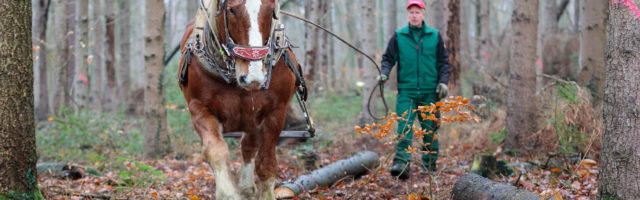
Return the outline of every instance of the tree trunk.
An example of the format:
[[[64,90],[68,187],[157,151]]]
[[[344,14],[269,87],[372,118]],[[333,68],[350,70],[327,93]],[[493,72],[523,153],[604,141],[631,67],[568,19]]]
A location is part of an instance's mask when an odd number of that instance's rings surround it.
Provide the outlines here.
[[[371,115],[377,117],[376,106],[380,95],[379,90],[374,91],[378,82],[377,83],[376,77],[378,73],[369,61],[363,58],[363,69],[364,73],[362,79],[365,84],[364,84],[362,96],[362,111],[361,111],[358,124],[360,125],[369,124],[375,122],[373,117]],[[362,30],[367,30],[367,34],[360,34],[363,52],[370,56],[375,56],[376,50],[376,39],[377,33],[375,11],[375,1],[369,1],[361,4],[362,18]],[[369,97],[373,90],[374,93],[371,97],[371,101],[369,103]],[[370,116],[369,110],[371,110],[371,114]]]
[[[187,20],[189,20],[193,18],[196,14],[198,7],[198,1],[190,0],[188,1],[187,2]]]
[[[375,168],[379,163],[379,157],[375,152],[367,151],[365,152],[361,152],[347,159],[340,160],[320,169],[314,171],[310,174],[301,176],[292,183],[286,183],[278,188],[275,189],[276,198],[290,198],[300,194],[302,191],[325,187],[333,184],[347,176],[359,176],[368,172],[368,170]]]
[[[638,181],[640,177],[640,102],[640,55],[640,18],[622,2],[610,6],[609,15],[609,29],[608,36],[606,84],[604,99],[604,134],[602,139],[601,164],[599,177],[599,199],[640,199],[640,189]],[[640,0],[633,0],[629,2],[640,6]]]
[[[305,28],[306,37],[305,44],[305,58],[304,75],[308,85],[310,89],[315,89],[315,73],[318,66],[316,65],[317,55],[317,50],[319,34],[318,29],[310,25],[306,25]],[[317,14],[319,9],[318,4],[321,1],[312,1],[309,5],[305,6],[305,18],[315,22],[318,22]]]
[[[483,66],[484,67],[488,67],[490,59],[491,52],[493,51],[493,42],[490,31],[491,29],[490,25],[491,15],[491,1],[479,1],[480,7],[480,12],[479,10],[480,16],[479,20],[480,26],[480,41],[481,39],[480,48],[480,53],[478,54],[478,58]]]
[[[66,0],[66,34],[65,32],[66,39],[66,48],[67,52],[66,63],[66,73],[64,90],[65,100],[64,105],[68,107],[74,105],[74,100],[72,94],[72,90],[74,81],[75,73],[75,54],[76,46],[75,42],[77,38],[76,29],[76,8],[77,0]]]
[[[396,1],[385,1],[384,6],[384,12],[386,16],[384,20],[385,26],[386,36],[384,39],[385,46],[391,38],[395,33],[398,28],[397,18],[397,14],[398,10]],[[397,70],[392,70],[389,75],[388,80],[386,83],[387,88],[393,88],[394,91],[397,87]]]
[[[460,177],[456,182],[452,191],[452,200],[474,200],[478,199],[489,200],[515,199],[520,200],[537,200],[544,199],[536,193],[524,190],[519,190],[513,186],[494,182],[488,179],[473,173],[467,173]]]
[[[538,34],[536,56],[536,63],[544,63],[544,54],[543,49],[545,39],[550,36],[556,34],[558,28],[557,11],[557,7],[556,0],[541,0],[540,3],[538,12],[540,16],[540,22],[538,25]],[[536,90],[542,89],[544,81],[542,75],[544,66],[536,65]]]
[[[63,0],[54,0],[54,35],[55,41],[64,41],[62,42],[56,42],[55,48],[56,50],[54,54],[55,56],[54,63],[54,68],[57,80],[55,80],[54,89],[53,110],[54,114],[59,114],[60,110],[64,105],[66,101],[67,83],[67,66],[69,63],[67,59],[69,58],[68,53],[69,47],[67,43],[67,25],[66,27],[67,19],[67,13],[66,11],[67,1]]]
[[[92,53],[92,61],[93,65],[90,65],[91,69],[90,71],[91,75],[90,84],[90,90],[91,94],[90,100],[92,108],[96,112],[102,112],[103,108],[103,72],[102,74],[103,69],[104,41],[105,34],[104,30],[105,26],[103,16],[103,0],[97,0],[91,2],[92,10],[94,18],[90,21],[95,22],[94,29],[94,34],[93,39],[94,47]]]
[[[74,76],[74,81],[73,85],[74,91],[74,97],[75,101],[80,109],[85,109],[88,105],[89,88],[88,75],[88,64],[87,60],[88,56],[88,43],[89,39],[88,35],[89,29],[89,16],[88,12],[89,8],[89,0],[78,0],[77,5],[78,16],[77,19],[79,25],[76,30],[76,33],[79,33],[79,37],[77,41],[78,44],[76,50],[75,61],[78,65],[76,69],[77,75]]]
[[[131,70],[131,29],[132,25],[131,20],[131,1],[123,0],[118,2],[118,21],[119,50],[120,59],[117,65],[119,70],[119,78],[121,81],[121,86],[117,92],[118,94],[118,99],[125,102],[129,105],[131,100],[138,101],[129,98],[132,85],[131,76],[132,71]],[[187,1],[190,2],[194,2],[194,5],[196,1]]]
[[[163,63],[164,55],[164,45],[165,9],[163,0],[146,0],[145,45],[146,86],[144,94],[145,108],[145,151],[147,158],[151,158],[162,157],[171,152],[170,139],[167,128],[166,117],[167,116],[164,101],[164,88],[163,84],[164,80],[162,75],[164,67]]]
[[[592,93],[593,99],[592,104],[596,109],[596,113],[601,113],[601,105],[605,83],[605,75],[606,71],[605,66],[606,44],[606,29],[608,2],[599,0],[585,0],[582,5],[583,9],[582,26],[583,28],[580,34],[580,59],[581,71],[578,77],[578,81],[579,85],[589,88]]]
[[[538,98],[536,94],[536,72],[535,68],[536,46],[538,18],[538,0],[530,0],[526,1],[514,1],[514,9],[511,21],[513,31],[510,60],[509,81],[509,85],[507,97],[507,116],[506,121],[508,133],[504,148],[514,150],[518,153],[524,153],[533,148],[534,141],[528,141],[532,134],[538,130]]]
[[[36,77],[38,77],[36,84],[37,89],[35,94],[37,94],[35,101],[35,110],[36,120],[40,121],[48,118],[50,114],[49,101],[49,90],[47,86],[47,70],[46,37],[47,23],[50,4],[53,3],[49,0],[33,0],[34,12],[34,17],[32,20],[33,45],[38,47],[39,51],[34,51],[34,63],[37,68],[38,73]]]
[[[450,0],[427,0],[423,2],[426,3],[427,10],[425,14],[426,19],[428,25],[437,29],[442,33],[445,33],[446,33],[447,25],[445,20],[443,19],[446,19],[446,14],[448,2]],[[447,35],[443,34],[443,37],[447,37],[445,36]],[[444,38],[442,39],[446,39],[448,38]]]
[[[459,84],[461,72],[460,63],[460,0],[448,0],[448,9],[450,13],[447,23],[447,32],[446,32],[448,40],[446,40],[445,44],[447,48],[449,55],[450,73],[450,77],[448,85],[450,94],[456,96],[460,95],[460,91]]]
[[[113,112],[117,110],[117,99],[116,86],[117,88],[115,65],[115,2],[112,0],[105,0],[105,12],[106,34],[106,40],[107,50],[105,58],[106,58],[105,70],[106,74],[106,85],[104,95],[104,112]]]
[[[0,37],[0,81],[0,127],[0,170],[0,199],[44,199],[38,190],[36,168],[37,156],[36,152],[33,87],[34,83],[32,55],[31,30],[31,1],[0,0],[0,11],[3,15],[0,19],[0,29],[2,33]]]

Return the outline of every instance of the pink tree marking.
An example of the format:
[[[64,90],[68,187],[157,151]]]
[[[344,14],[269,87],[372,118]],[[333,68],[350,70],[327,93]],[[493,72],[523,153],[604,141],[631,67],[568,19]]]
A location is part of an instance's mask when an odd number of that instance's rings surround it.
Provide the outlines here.
[[[615,5],[622,3],[623,4],[629,8],[638,18],[640,21],[640,11],[636,5],[634,4],[632,0],[614,0],[613,3]]]

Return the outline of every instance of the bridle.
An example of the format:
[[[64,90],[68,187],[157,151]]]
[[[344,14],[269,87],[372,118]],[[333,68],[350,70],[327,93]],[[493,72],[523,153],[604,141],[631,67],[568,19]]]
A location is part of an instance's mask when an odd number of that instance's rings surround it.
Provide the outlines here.
[[[268,89],[270,83],[273,68],[281,57],[285,49],[292,46],[284,36],[284,25],[279,23],[279,19],[277,15],[279,11],[279,6],[277,1],[272,17],[271,27],[268,38],[264,46],[249,46],[236,44],[230,35],[228,23],[228,19],[227,0],[218,0],[218,9],[216,13],[216,17],[223,15],[225,34],[225,42],[221,43],[216,32],[212,30],[212,24],[209,20],[211,19],[208,10],[205,6],[203,0],[200,0],[200,6],[205,12],[208,20],[205,32],[206,39],[213,39],[216,41],[207,41],[217,49],[222,56],[227,69],[225,75],[227,76],[222,78],[228,83],[232,83],[234,79],[231,77],[235,72],[235,66],[237,58],[248,61],[262,61],[267,68],[267,79],[260,89]],[[198,40],[197,36],[196,34],[196,40]],[[198,49],[196,44],[196,51]]]

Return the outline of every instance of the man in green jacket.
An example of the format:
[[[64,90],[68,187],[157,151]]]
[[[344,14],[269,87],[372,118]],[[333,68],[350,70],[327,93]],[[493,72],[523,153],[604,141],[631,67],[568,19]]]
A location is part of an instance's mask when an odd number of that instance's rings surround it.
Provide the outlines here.
[[[410,0],[407,6],[409,25],[396,31],[389,42],[382,61],[382,75],[378,76],[378,81],[386,81],[392,68],[398,63],[397,73],[398,90],[396,110],[399,116],[407,112],[403,120],[399,120],[397,132],[399,136],[397,141],[394,162],[391,172],[392,176],[396,176],[401,179],[409,179],[409,167],[411,160],[411,154],[404,150],[411,145],[413,134],[412,125],[416,115],[420,116],[418,112],[413,112],[418,106],[429,105],[438,101],[448,95],[447,85],[449,77],[449,69],[448,54],[438,29],[426,26],[423,20],[426,8],[421,0]],[[436,163],[439,149],[437,137],[434,141],[436,123],[418,116],[422,129],[433,132],[424,136],[422,150],[426,152],[422,156],[422,169],[433,171],[437,170]]]

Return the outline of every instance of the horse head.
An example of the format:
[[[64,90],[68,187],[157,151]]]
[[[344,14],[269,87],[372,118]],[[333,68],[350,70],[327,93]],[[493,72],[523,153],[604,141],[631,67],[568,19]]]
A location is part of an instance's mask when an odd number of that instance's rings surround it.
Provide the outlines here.
[[[269,67],[266,62],[269,55],[272,51],[269,42],[276,5],[275,0],[226,0],[226,2],[222,1],[218,8],[223,10],[218,11],[215,9],[210,9],[210,16],[215,16],[218,35],[227,52],[235,61],[236,74],[235,75],[238,85],[247,90],[256,90],[264,87],[269,78]]]

